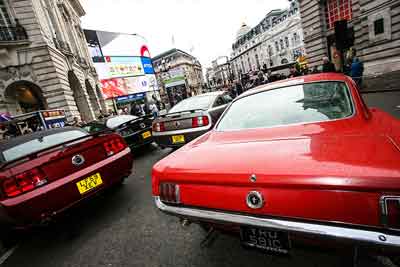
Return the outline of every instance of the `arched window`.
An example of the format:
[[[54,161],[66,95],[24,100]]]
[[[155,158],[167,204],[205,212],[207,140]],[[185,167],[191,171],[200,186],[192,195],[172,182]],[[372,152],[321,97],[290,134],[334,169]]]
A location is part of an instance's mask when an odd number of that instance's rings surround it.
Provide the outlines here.
[[[279,50],[279,46],[278,41],[275,41],[275,48],[278,53]]]
[[[280,39],[280,46],[283,51],[284,48],[284,43],[282,39]]]
[[[285,40],[285,44],[288,49],[289,47],[289,39],[286,35]]]

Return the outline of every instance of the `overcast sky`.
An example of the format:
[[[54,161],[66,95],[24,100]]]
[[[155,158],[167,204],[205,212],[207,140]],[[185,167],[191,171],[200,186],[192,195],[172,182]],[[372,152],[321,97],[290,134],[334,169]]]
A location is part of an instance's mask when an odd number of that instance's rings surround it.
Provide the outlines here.
[[[249,26],[255,26],[271,9],[284,8],[289,5],[288,0],[80,0],[87,14],[82,20],[83,28],[90,29],[140,34],[147,39],[151,54],[154,56],[174,47],[190,52],[199,59],[204,68],[211,65],[211,61],[219,56],[229,56],[231,46],[242,23],[246,22]]]

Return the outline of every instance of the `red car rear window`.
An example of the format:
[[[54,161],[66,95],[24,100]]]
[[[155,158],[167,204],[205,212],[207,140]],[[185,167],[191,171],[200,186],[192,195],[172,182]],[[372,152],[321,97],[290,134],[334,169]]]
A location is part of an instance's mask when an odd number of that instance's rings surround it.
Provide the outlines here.
[[[221,120],[217,128],[219,130],[234,130],[256,128],[263,128],[286,125],[302,123],[318,122],[334,120],[349,117],[353,114],[354,110],[353,104],[349,90],[344,82],[317,82],[290,86],[261,92],[247,96],[234,102]]]
[[[55,145],[70,141],[88,135],[88,134],[82,131],[78,130],[72,130],[74,131],[59,132],[39,138],[20,143],[14,146],[8,148],[2,152],[5,161],[11,161],[15,159],[23,157],[30,154],[47,148]]]

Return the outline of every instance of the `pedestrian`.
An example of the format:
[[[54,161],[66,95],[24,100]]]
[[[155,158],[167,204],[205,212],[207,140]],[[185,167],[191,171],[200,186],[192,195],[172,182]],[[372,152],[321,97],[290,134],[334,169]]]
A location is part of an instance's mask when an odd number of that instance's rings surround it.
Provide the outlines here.
[[[322,72],[336,72],[334,64],[331,62],[327,56],[325,56],[322,58],[323,62]]]
[[[319,73],[318,66],[314,66],[312,70],[312,73],[315,74]]]
[[[149,108],[154,118],[156,118],[158,115],[158,111],[159,111],[156,104],[155,103],[151,103],[149,106]]]
[[[364,69],[363,64],[359,59],[358,57],[354,57],[351,66],[350,75],[352,78],[356,83],[359,89],[361,88],[362,84],[362,78]]]
[[[78,117],[74,117],[72,122],[67,125],[75,127],[80,127],[84,124],[81,122],[80,122]]]
[[[288,77],[289,78],[297,77],[301,75],[300,74],[295,67],[296,66],[291,66],[289,72],[290,70],[290,73]]]
[[[0,141],[5,139],[5,134],[7,131],[6,126],[4,124],[0,124]]]
[[[264,77],[264,73],[260,70],[257,74],[257,81],[258,79],[257,85],[261,85],[264,84],[265,79]]]

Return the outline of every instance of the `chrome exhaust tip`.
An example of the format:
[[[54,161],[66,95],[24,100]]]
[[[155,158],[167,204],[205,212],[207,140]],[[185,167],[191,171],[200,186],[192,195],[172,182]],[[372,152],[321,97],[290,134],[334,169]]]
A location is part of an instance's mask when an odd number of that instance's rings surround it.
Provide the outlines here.
[[[184,227],[188,227],[191,223],[192,222],[187,219],[181,219],[181,225]]]

